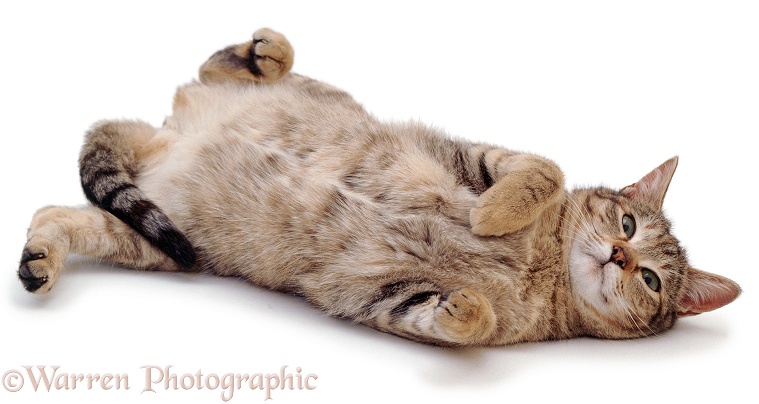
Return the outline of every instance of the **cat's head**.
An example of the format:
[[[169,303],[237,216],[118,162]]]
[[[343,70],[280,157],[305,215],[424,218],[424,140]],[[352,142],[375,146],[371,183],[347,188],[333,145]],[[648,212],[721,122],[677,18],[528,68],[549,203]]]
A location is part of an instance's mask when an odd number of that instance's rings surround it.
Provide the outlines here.
[[[671,327],[678,317],[697,314],[715,309],[732,302],[741,292],[736,283],[724,277],[695,269],[689,265],[684,249],[670,232],[670,224],[662,212],[662,202],[677,165],[677,158],[672,158],[645,176],[639,181],[618,191],[602,188],[578,189],[568,197],[570,243],[569,270],[573,297],[587,332],[592,335],[607,338],[630,338],[658,333]]]

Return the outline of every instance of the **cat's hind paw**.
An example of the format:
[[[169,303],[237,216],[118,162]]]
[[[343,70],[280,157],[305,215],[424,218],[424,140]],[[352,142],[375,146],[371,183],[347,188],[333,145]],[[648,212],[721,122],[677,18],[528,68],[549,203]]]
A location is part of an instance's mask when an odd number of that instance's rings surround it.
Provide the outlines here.
[[[200,68],[199,77],[202,82],[208,84],[216,82],[261,83],[269,83],[274,82],[285,76],[293,66],[294,54],[292,46],[282,34],[267,28],[262,28],[255,32],[252,40],[242,44],[229,46],[213,54]]]
[[[290,43],[283,35],[268,28],[261,28],[253,34],[253,39],[248,60],[248,68],[252,74],[258,77],[263,81],[268,82],[272,82],[280,78],[292,68],[294,52]]]
[[[56,257],[60,254],[51,253],[45,246],[35,243],[29,242],[23,250],[17,275],[23,286],[29,292],[40,294],[49,292],[56,280],[63,266],[63,260]]]

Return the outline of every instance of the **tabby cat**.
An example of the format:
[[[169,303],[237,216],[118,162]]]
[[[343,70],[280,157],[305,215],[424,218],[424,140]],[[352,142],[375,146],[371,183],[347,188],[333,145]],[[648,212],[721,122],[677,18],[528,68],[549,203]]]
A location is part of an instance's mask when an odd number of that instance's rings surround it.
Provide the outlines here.
[[[246,43],[225,48],[211,56],[200,68],[199,79],[177,89],[172,114],[159,129],[140,121],[102,121],[90,128],[80,155],[81,184],[92,207],[46,207],[34,214],[17,275],[28,292],[47,293],[55,283],[70,252],[89,256],[137,269],[172,271],[200,271],[226,276],[237,276],[271,289],[300,295],[326,312],[413,340],[448,346],[496,345],[584,336],[619,339],[657,334],[671,327],[677,318],[716,309],[735,300],[741,289],[732,280],[692,268],[661,210],[662,202],[678,160],[670,159],[633,184],[618,191],[601,187],[565,191],[563,174],[553,162],[542,157],[452,138],[419,123],[380,123],[345,92],[324,83],[291,73],[293,50],[283,35],[262,28]]]

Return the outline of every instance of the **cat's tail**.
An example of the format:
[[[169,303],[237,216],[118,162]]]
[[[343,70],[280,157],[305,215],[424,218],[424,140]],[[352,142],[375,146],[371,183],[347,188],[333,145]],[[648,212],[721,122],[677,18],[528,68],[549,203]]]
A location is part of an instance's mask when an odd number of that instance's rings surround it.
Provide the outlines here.
[[[140,170],[139,151],[155,133],[155,129],[147,123],[136,121],[104,121],[95,124],[86,134],[85,143],[81,151],[79,162],[81,183],[87,199],[97,206],[107,211],[129,225],[152,244],[170,257],[183,268],[189,269],[196,263],[196,256],[191,243],[160,208],[153,203],[135,184],[134,179]]]

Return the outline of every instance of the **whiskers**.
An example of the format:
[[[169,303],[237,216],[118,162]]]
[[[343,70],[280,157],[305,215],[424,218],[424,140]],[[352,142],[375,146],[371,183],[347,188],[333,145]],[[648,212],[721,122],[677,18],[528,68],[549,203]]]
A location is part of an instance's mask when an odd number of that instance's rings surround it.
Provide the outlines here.
[[[580,206],[576,200],[569,194],[564,203],[564,206],[569,213],[569,217],[565,218],[565,222],[569,227],[572,232],[572,238],[583,229],[586,234],[599,236],[599,233],[594,223],[590,218],[591,214],[586,207]],[[576,220],[570,220],[574,218]]]
[[[614,290],[613,284],[622,280],[613,272],[609,272],[603,266],[609,259],[611,252],[611,245],[606,240],[609,232],[603,219],[592,212],[601,208],[583,202],[581,194],[578,201],[577,195],[569,195],[563,203],[566,214],[563,220],[567,230],[567,234],[573,244],[573,259],[575,264],[580,271],[575,272],[578,279],[575,285],[577,292],[585,296],[585,300],[594,307],[594,312],[604,321],[615,329],[618,335],[630,337],[649,337],[659,335],[638,312],[633,306],[632,302],[625,298],[618,289]],[[590,271],[593,265],[597,265],[598,271]]]
[[[566,199],[563,205],[568,213],[564,220],[564,225],[568,227],[569,231],[569,238],[582,243],[583,250],[589,252],[593,252],[601,250],[603,245],[601,241],[602,238],[601,233],[598,229],[590,211],[586,207],[581,206],[570,194]]]
[[[619,296],[618,302],[621,307],[626,315],[626,317],[633,326],[637,329],[640,334],[639,337],[645,337],[658,336],[659,334],[649,326],[647,322],[642,319],[634,310],[629,303],[623,298]],[[639,323],[643,324],[647,328],[648,332],[644,331],[640,326]]]

